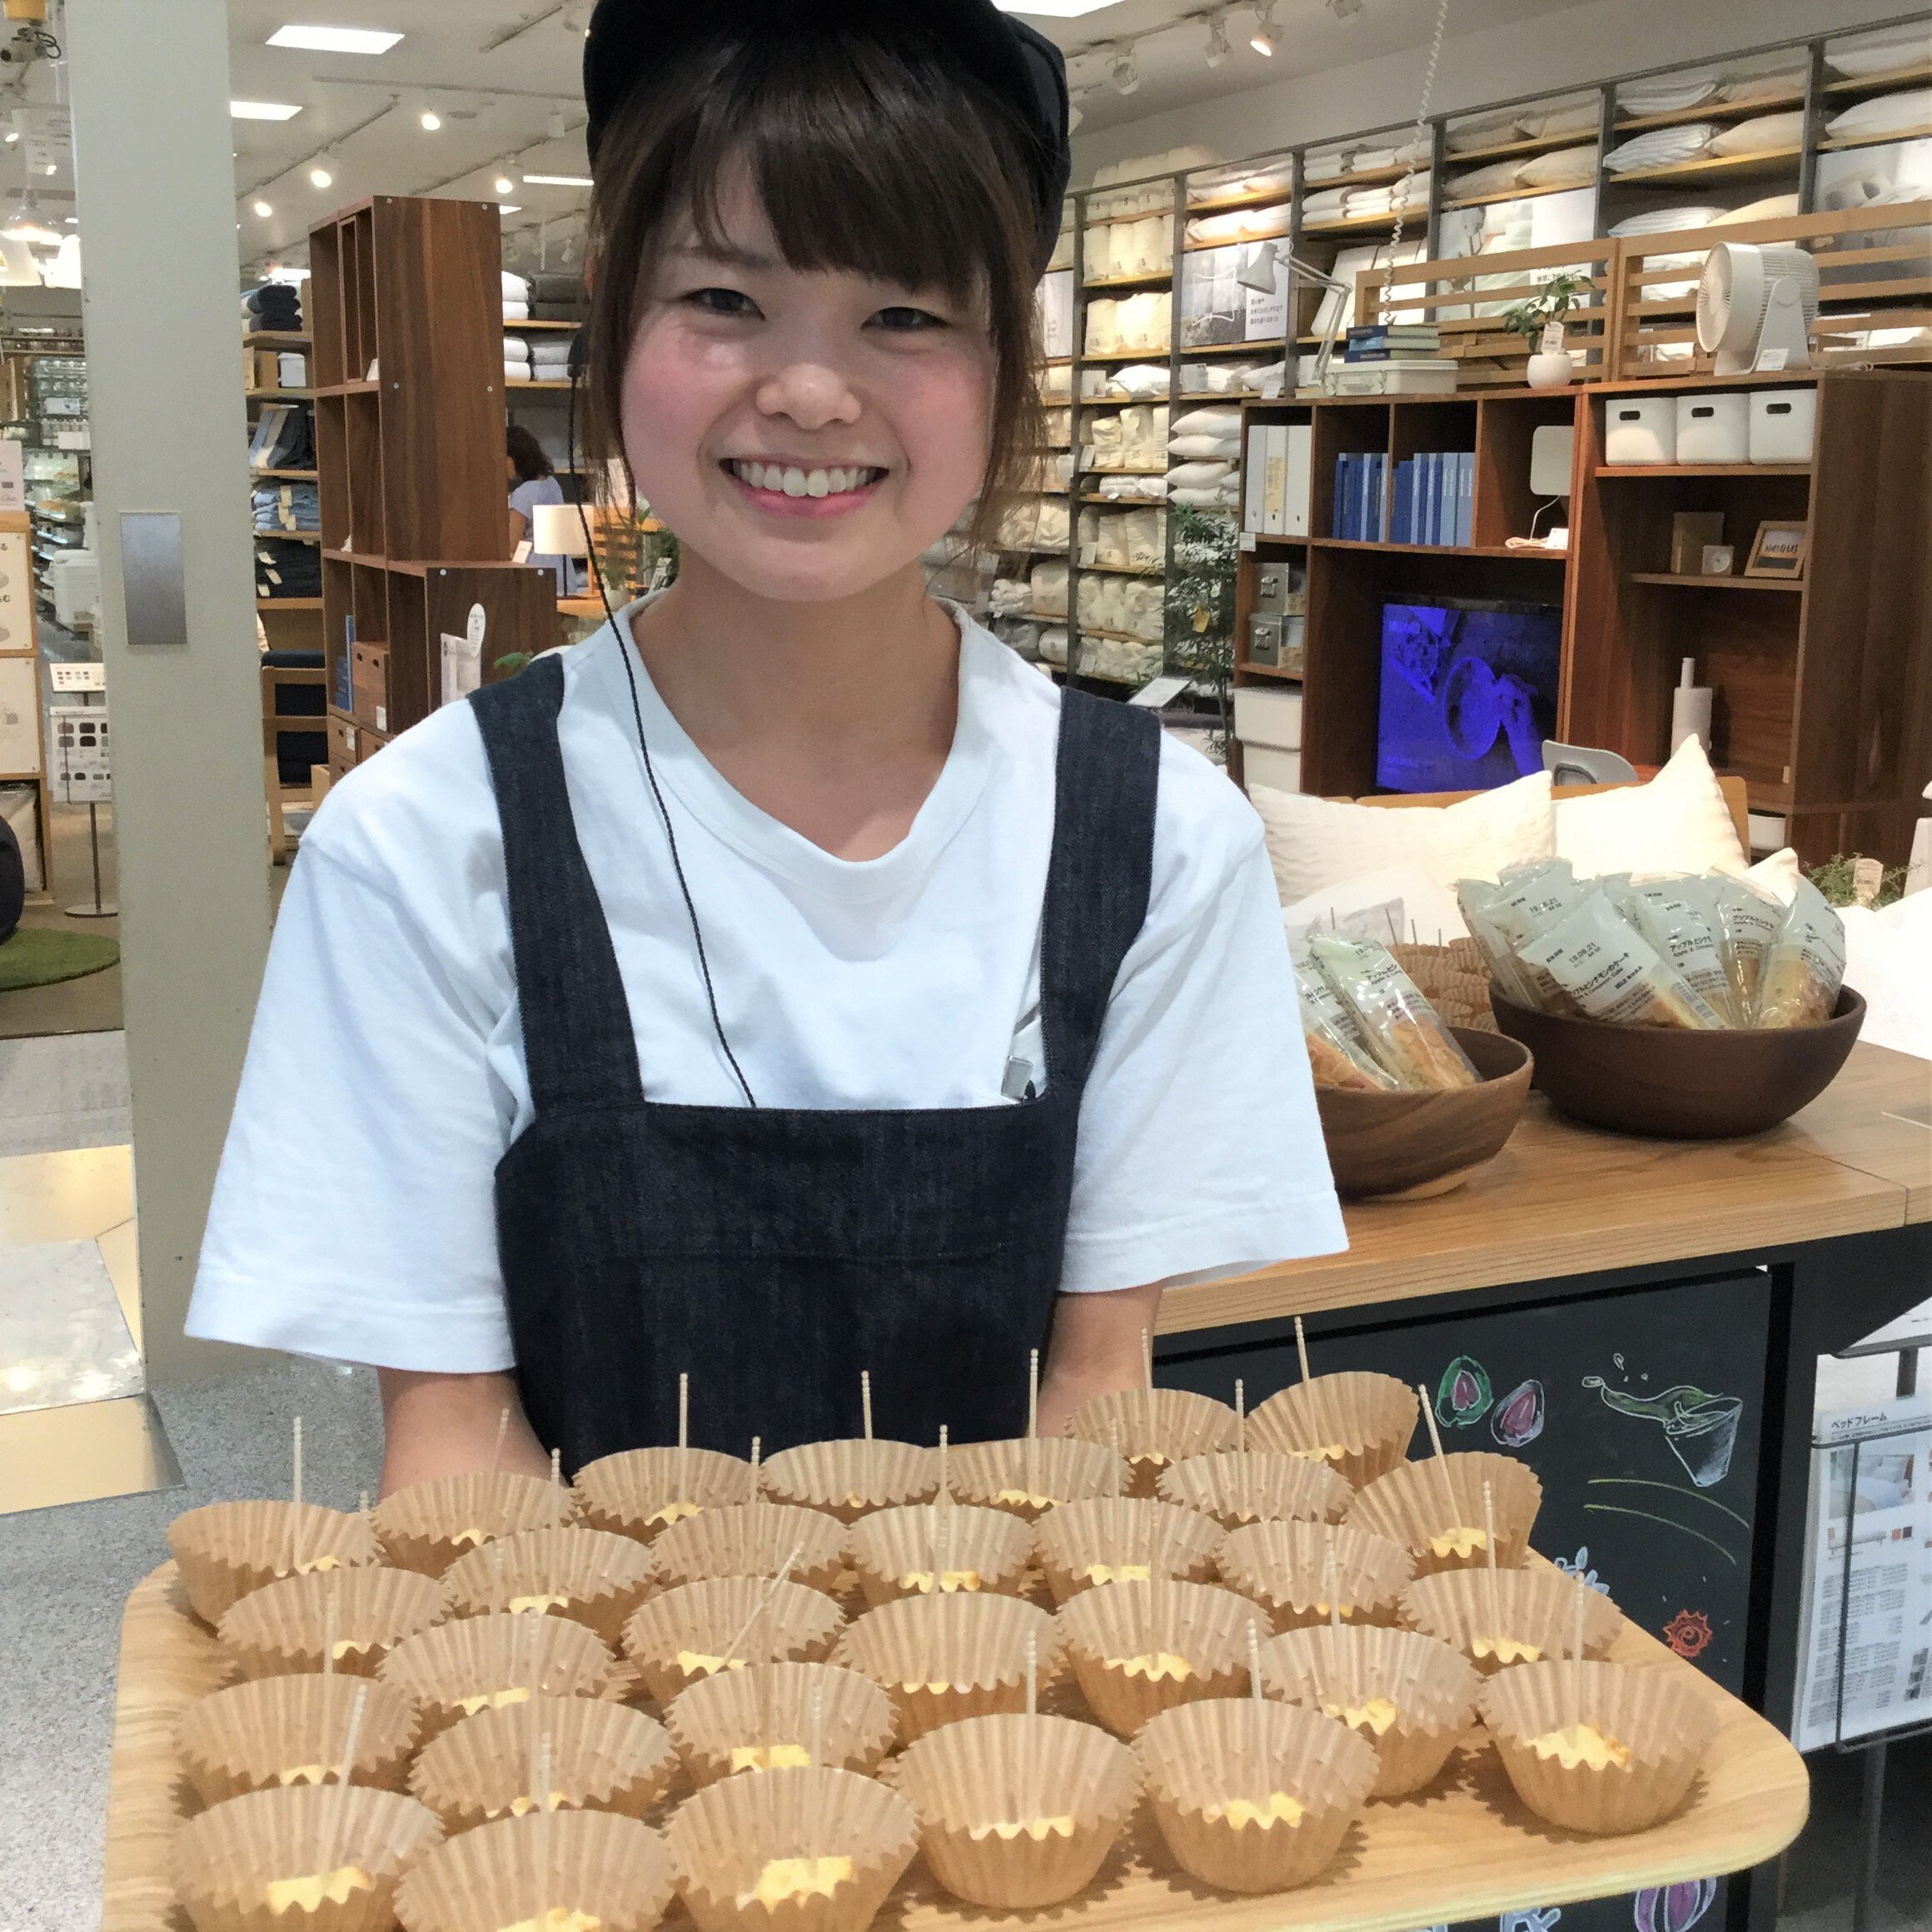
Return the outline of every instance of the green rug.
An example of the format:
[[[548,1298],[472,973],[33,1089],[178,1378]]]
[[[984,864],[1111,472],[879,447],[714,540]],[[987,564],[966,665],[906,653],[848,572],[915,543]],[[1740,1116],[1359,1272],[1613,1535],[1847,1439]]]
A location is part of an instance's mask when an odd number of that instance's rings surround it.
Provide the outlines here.
[[[87,976],[116,965],[121,958],[117,941],[104,936],[22,927],[0,947],[0,992],[56,983]]]

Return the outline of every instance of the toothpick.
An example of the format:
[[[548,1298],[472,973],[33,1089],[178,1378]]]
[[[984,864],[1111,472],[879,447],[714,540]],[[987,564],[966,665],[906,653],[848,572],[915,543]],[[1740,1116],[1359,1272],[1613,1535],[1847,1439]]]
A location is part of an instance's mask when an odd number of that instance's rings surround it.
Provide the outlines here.
[[[1460,1526],[1458,1520],[1459,1511],[1435,1415],[1433,1404],[1425,1387],[1418,1383],[1417,1387],[1435,1456],[1441,1475],[1448,1514],[1444,1529],[1452,1531]]]
[[[324,1629],[322,1675],[334,1675],[337,1621],[337,1586],[335,1575],[330,1574],[325,1593]]]
[[[1029,1438],[1037,1436],[1039,1375],[1039,1351],[1036,1348],[1029,1351],[1029,1372],[1027,1435]]]
[[[1583,1720],[1583,1678],[1582,1667],[1586,1602],[1588,1587],[1580,1567],[1575,1576],[1574,1641],[1572,1647],[1572,1699],[1574,1705],[1574,1721],[1580,1726]]]
[[[1501,1630],[1491,1483],[1486,1480],[1483,1483],[1484,1526],[1491,1616],[1496,1636],[1500,1639]]]
[[[940,1594],[944,1595],[947,1575],[957,1573],[957,1544],[958,1512],[949,1510],[946,1514],[946,1539],[945,1565],[938,1579]]]
[[[358,1685],[353,1700],[342,1753],[339,1763],[337,1794],[332,1807],[327,1845],[322,1869],[325,1875],[333,1873],[341,1864],[342,1842],[346,1833],[350,1782],[367,1698],[368,1688],[366,1682]]]
[[[1335,1560],[1333,1526],[1328,1524],[1325,1526],[1324,1569],[1323,1590],[1328,1603],[1330,1627],[1338,1631],[1342,1626],[1339,1601],[1338,1572]]]
[[[677,1446],[681,1454],[688,1451],[689,1437],[690,1378],[688,1372],[680,1372],[679,1377],[679,1416]]]
[[[952,1501],[949,1483],[949,1443],[948,1426],[941,1423],[939,1432],[939,1485],[938,1501],[942,1505],[949,1505]]]
[[[1262,1797],[1265,1805],[1271,1780],[1267,1780],[1267,1733],[1263,1713],[1264,1698],[1258,1636],[1256,1623],[1251,1617],[1247,1623],[1247,1653],[1250,1673],[1250,1701],[1252,1715],[1253,1744],[1257,1765],[1262,1778]]]
[[[300,1527],[303,1499],[303,1418],[298,1414],[293,1418],[291,1496],[289,1519],[289,1568],[291,1574],[298,1572],[300,1551]]]
[[[1029,1718],[1037,1715],[1037,1637],[1030,1631],[1026,1639],[1026,1714]]]
[[[809,1756],[814,1768],[821,1765],[823,1759],[823,1728],[824,1692],[823,1680],[814,1679],[809,1700]],[[821,1842],[822,1780],[813,1780],[809,1788],[808,1830],[811,1855],[815,1860],[820,1855]]]
[[[749,1493],[748,1501],[757,1501],[759,1493],[759,1474],[761,1451],[761,1438],[754,1435],[752,1440],[749,1463]]]
[[[1298,1313],[1294,1318],[1294,1331],[1302,1380],[1305,1383],[1311,1379],[1307,1352],[1302,1318]]]
[[[1143,1381],[1146,1439],[1150,1455],[1156,1446],[1156,1427],[1153,1393],[1153,1352],[1151,1333],[1144,1327],[1141,1332],[1143,1366]]]
[[[1117,1499],[1123,1494],[1123,1471],[1125,1466],[1119,1424],[1117,1420],[1109,1423],[1109,1437],[1115,1460],[1109,1473],[1112,1495]]]
[[[507,1593],[504,1576],[501,1539],[495,1539],[487,1546],[490,1556],[492,1611],[500,1613],[507,1611]]]
[[[861,1389],[864,1438],[869,1443],[874,1438],[874,1433],[871,1381],[869,1370],[861,1370]]]
[[[1237,1452],[1245,1455],[1245,1393],[1243,1378],[1237,1377],[1235,1383],[1235,1406],[1237,1422]],[[1244,1492],[1244,1502],[1248,1500]]]
[[[366,1518],[370,1515],[370,1491],[365,1488],[359,1491],[358,1513]]]
[[[551,1769],[552,1747],[550,1737],[545,1735],[539,1750],[539,1784],[536,1796],[540,1822],[537,1829],[539,1871],[536,1915],[540,1925],[549,1917],[552,1828],[550,1820],[554,1810]]]
[[[493,1475],[497,1471],[510,1417],[510,1409],[505,1405],[500,1411],[489,1472]]]
[[[550,1453],[550,1479],[553,1485],[560,1487],[562,1484],[561,1465],[560,1460],[561,1453],[560,1447],[553,1447]]]

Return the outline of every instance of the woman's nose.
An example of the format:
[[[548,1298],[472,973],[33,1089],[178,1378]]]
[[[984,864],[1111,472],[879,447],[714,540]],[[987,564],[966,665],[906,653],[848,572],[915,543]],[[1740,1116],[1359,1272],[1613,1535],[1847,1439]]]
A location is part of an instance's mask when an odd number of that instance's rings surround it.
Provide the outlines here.
[[[761,414],[787,416],[802,430],[813,431],[834,424],[855,422],[860,412],[859,399],[837,371],[822,361],[803,359],[788,363],[771,373],[759,384],[756,401]]]

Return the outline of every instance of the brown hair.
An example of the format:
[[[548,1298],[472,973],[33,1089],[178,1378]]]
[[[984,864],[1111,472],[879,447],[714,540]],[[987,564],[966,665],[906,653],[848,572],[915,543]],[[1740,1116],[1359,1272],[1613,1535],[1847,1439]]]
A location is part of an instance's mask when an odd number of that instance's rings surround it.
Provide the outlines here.
[[[987,467],[969,534],[985,544],[1011,496],[1025,484],[1044,441],[1036,381],[1035,207],[1025,160],[1027,134],[1005,105],[950,64],[859,36],[760,36],[707,46],[650,77],[616,112],[601,137],[591,207],[590,252],[596,266],[584,343],[588,392],[585,445],[594,464],[622,456],[620,400],[640,297],[675,222],[689,217],[706,246],[723,239],[718,191],[734,166],[745,167],[787,265],[797,271],[846,271],[910,287],[942,287],[954,301],[978,304],[988,320],[994,366]]]
[[[555,469],[534,434],[525,426],[512,422],[506,426],[506,454],[517,475],[520,482],[527,483],[554,476]]]

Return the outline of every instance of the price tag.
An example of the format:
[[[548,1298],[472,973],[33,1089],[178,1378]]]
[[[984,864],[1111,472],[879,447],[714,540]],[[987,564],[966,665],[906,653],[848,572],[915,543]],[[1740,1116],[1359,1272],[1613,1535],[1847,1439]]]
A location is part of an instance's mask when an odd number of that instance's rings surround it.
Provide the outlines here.
[[[1253,553],[1257,549],[1257,533],[1251,530],[1244,530],[1240,533],[1239,540],[1239,548],[1242,552]]]
[[[1551,321],[1546,324],[1541,332],[1541,352],[1546,354],[1560,354],[1565,351],[1565,326],[1560,321]]]
[[[1754,365],[1755,371],[1770,372],[1781,371],[1787,367],[1790,351],[1785,346],[1764,348],[1759,352]]]

